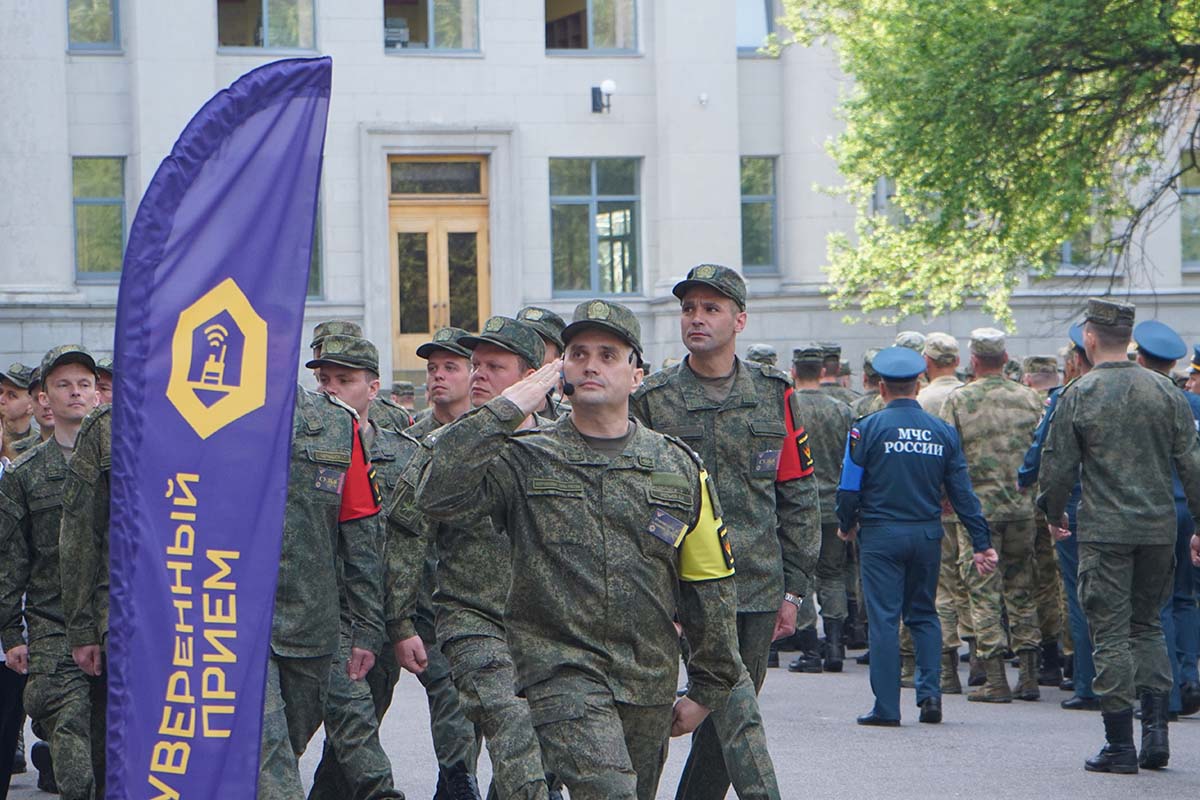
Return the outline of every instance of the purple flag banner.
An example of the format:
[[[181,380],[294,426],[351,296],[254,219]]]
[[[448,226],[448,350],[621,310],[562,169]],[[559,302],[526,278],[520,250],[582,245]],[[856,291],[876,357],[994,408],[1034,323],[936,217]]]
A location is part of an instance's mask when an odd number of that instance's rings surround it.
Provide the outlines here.
[[[251,798],[255,796],[264,687],[285,506],[296,372],[331,83],[330,58],[281,60],[250,72],[211,99],[192,119],[150,182],[132,227],[120,286],[116,331],[116,399],[113,424],[107,793],[109,798]]]

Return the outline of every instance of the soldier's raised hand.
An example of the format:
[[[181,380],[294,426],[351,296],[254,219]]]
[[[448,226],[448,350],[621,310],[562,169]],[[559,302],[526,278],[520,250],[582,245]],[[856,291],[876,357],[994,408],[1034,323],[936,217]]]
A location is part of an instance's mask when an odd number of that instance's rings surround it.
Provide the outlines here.
[[[547,394],[557,385],[562,366],[562,359],[551,362],[543,366],[503,391],[501,395],[518,406],[525,415],[531,414],[543,406]]]

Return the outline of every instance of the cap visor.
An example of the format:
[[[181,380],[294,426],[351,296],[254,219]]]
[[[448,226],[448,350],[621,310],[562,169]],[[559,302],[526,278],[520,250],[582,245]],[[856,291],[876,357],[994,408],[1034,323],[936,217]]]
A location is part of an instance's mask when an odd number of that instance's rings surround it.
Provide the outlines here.
[[[416,355],[423,359],[428,359],[435,350],[443,350],[457,356],[469,359],[471,355],[470,350],[459,345],[464,340],[459,338],[458,342],[448,342],[442,343],[434,342],[430,342],[423,344],[417,348]]]

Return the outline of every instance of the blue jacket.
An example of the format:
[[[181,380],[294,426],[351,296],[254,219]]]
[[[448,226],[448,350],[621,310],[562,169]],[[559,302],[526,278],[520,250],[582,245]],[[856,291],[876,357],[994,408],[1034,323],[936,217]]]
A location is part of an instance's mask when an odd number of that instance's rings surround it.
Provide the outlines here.
[[[973,550],[980,552],[991,547],[989,529],[971,485],[966,462],[956,431],[946,422],[922,410],[914,399],[901,398],[893,401],[884,409],[859,420],[848,435],[837,502],[839,524],[842,530],[851,530],[856,525],[927,525],[940,527],[943,491],[972,538]]]

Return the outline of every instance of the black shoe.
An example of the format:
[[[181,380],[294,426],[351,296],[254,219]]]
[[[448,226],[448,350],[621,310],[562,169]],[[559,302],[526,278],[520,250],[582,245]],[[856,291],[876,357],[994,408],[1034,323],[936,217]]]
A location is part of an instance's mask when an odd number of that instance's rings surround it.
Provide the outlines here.
[[[803,653],[790,662],[788,668],[789,672],[799,673],[818,674],[822,673],[822,661],[820,655],[813,653]]]
[[[838,673],[842,672],[845,653],[842,643],[842,621],[825,620],[824,624],[826,632],[825,655],[823,666],[824,671]]]
[[[861,665],[869,665],[870,661],[870,657],[869,650],[868,650],[855,658],[856,664]]]
[[[440,771],[437,793],[434,800],[482,800],[476,776],[470,773],[462,762]]]
[[[1133,743],[1133,719],[1132,708],[1121,712],[1103,712],[1103,718],[1105,729],[1106,743],[1097,755],[1085,761],[1085,771],[1123,774],[1135,774],[1139,771],[1137,751]]]
[[[49,793],[58,794],[59,792],[54,774],[50,748],[46,742],[38,741],[33,744],[30,750],[30,760],[39,773],[37,783],[38,789]]]
[[[1141,750],[1138,762],[1139,766],[1146,769],[1160,769],[1166,766],[1169,760],[1168,720],[1169,693],[1142,691],[1140,695],[1141,714]]]
[[[1180,687],[1181,703],[1182,707],[1180,712],[1180,716],[1189,716],[1200,711],[1200,684],[1193,682],[1186,682]]]
[[[27,763],[24,751],[22,750],[17,750],[15,753],[12,765],[11,774],[15,775],[27,773]]]
[[[1059,683],[1059,690],[1064,691],[1073,692],[1075,688],[1075,683],[1073,678],[1064,678],[1064,680]]]
[[[900,720],[896,719],[886,719],[878,716],[872,711],[864,715],[857,717],[856,721],[858,725],[868,726],[889,727],[900,727]]]
[[[1075,695],[1065,700],[1061,701],[1060,706],[1064,710],[1100,711],[1100,700],[1096,697],[1082,697]]]
[[[777,668],[780,666],[779,651],[773,647],[769,650],[767,666],[769,668]]]
[[[774,645],[777,650],[785,652],[792,652],[802,649],[799,640],[798,631],[775,642]]]
[[[942,708],[941,697],[931,697],[927,698],[919,704],[920,711],[919,722],[931,724],[936,724],[942,722]]]

